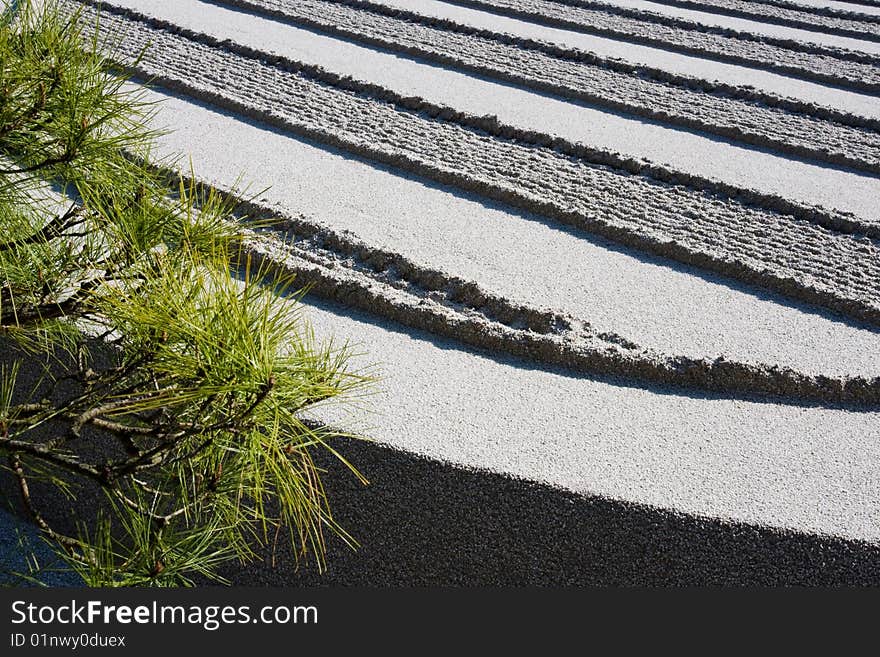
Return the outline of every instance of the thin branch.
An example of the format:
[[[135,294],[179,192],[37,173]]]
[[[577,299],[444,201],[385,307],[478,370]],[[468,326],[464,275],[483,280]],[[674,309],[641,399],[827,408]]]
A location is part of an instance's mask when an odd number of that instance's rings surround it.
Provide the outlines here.
[[[58,215],[35,233],[22,239],[9,241],[0,243],[0,251],[10,250],[25,245],[47,242],[62,235],[68,229],[85,222],[85,218],[82,217],[83,209],[73,204],[63,215]],[[80,235],[85,235],[85,233],[80,233]],[[75,235],[67,235],[71,237]]]
[[[11,417],[15,419],[31,417],[40,413],[51,409],[50,405],[44,402],[39,403],[27,403],[14,406],[9,409]]]
[[[105,475],[95,467],[80,461],[74,458],[65,456],[49,449],[43,445],[7,438],[0,438],[0,449],[7,452],[19,452],[28,454],[34,457],[72,471],[78,472],[104,485],[106,479]]]
[[[69,549],[82,549],[83,546],[81,542],[69,536],[57,532],[48,524],[34,504],[30,494],[28,482],[21,463],[19,455],[14,453],[9,458],[10,466],[18,481],[20,494],[23,503],[35,522],[41,530],[58,543]]]
[[[24,167],[9,169],[0,169],[0,174],[7,175],[30,173],[52,166],[69,163],[72,159],[71,153],[65,152],[65,154],[61,156],[52,158],[48,158],[38,163]]]

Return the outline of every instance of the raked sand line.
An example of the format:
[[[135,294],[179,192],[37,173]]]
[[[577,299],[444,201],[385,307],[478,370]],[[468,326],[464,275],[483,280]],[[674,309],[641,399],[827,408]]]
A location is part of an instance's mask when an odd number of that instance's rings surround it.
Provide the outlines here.
[[[858,20],[863,18],[877,20],[880,16],[880,11],[872,10],[872,1],[875,7],[880,8],[880,3],[876,0],[869,0],[862,2],[854,0],[751,0],[747,3],[752,6],[773,7],[813,13],[817,15],[836,17],[844,17]],[[653,0],[661,4],[668,4],[663,0]]]
[[[347,340],[361,355],[352,362],[353,367],[380,362],[381,388],[368,400],[373,416],[336,407],[323,408],[317,418],[414,454],[546,483],[584,495],[596,495],[697,515],[876,543],[880,541],[880,496],[875,477],[880,450],[880,414],[710,398],[634,388],[530,368],[527,362],[493,360],[417,331],[395,329],[349,309],[312,303],[306,314],[318,335],[334,335],[334,341]]]
[[[811,308],[706,275],[699,271],[586,237],[581,233],[461,192],[370,163],[182,97],[141,89],[160,109],[155,126],[174,130],[158,142],[162,158],[188,152],[199,175],[225,189],[238,187],[243,173],[263,189],[258,202],[278,216],[307,217],[298,223],[321,228],[321,234],[339,234],[369,246],[367,253],[403,254],[431,277],[441,272],[444,280],[473,281],[488,293],[515,306],[588,319],[597,333],[617,334],[648,349],[705,361],[722,358],[756,365],[773,364],[814,375],[873,378],[880,376],[880,332],[845,322]]]
[[[714,180],[708,189],[716,189],[715,182],[724,181],[731,194],[746,194],[749,199],[759,192],[768,198],[798,200],[797,206],[832,208],[880,225],[880,207],[872,201],[880,194],[880,177],[845,168],[828,166],[723,139],[699,131],[677,128],[616,111],[603,110],[581,102],[571,102],[546,93],[537,93],[518,86],[423,61],[296,26],[286,22],[200,0],[113,0],[113,5],[132,9],[215,39],[298,62],[306,62],[344,78],[366,81],[405,98],[419,98],[434,106],[455,108],[461,115],[497,116],[500,124],[517,127],[526,133],[552,134],[574,144],[590,145],[595,150],[619,155],[615,161],[627,159],[663,164],[663,170],[690,174],[699,184]],[[572,32],[564,32],[445,4],[445,16],[486,27],[486,19],[519,34],[569,42],[608,45],[611,41]],[[821,85],[726,64],[715,63],[630,44],[624,52],[646,52],[664,66],[680,59],[709,66],[695,72],[709,76],[730,70],[755,74],[739,81],[746,85],[768,79],[788,82],[795,98],[808,97]],[[874,97],[868,105],[860,103],[870,97],[825,87],[819,97],[834,107],[851,108],[855,102],[856,114],[880,119],[880,106]],[[381,5],[417,5],[420,13],[435,14],[438,3],[433,0],[381,0]]]
[[[767,42],[783,48],[798,51],[811,51],[814,47],[833,56],[858,59],[860,55],[880,56],[880,44],[860,38],[829,34],[776,24],[760,20],[739,18],[710,12],[655,3],[650,0],[540,0],[540,4],[554,4],[580,11],[601,12],[631,20],[657,24],[661,26],[725,36],[747,41],[754,40]],[[522,4],[522,0],[479,0],[494,4],[498,3],[506,5],[510,3]]]
[[[583,374],[621,377],[634,385],[658,385],[713,392],[740,398],[772,396],[780,403],[788,401],[838,405],[880,406],[880,377],[872,380],[809,375],[773,365],[753,365],[720,359],[710,361],[653,352],[614,334],[596,333],[584,319],[514,305],[481,289],[476,283],[456,279],[414,265],[402,256],[368,248],[331,235],[312,234],[306,238],[312,244],[286,243],[275,236],[249,235],[245,243],[246,253],[271,270],[292,274],[314,294],[408,326],[479,348],[521,357],[543,364],[561,366]],[[327,250],[328,242],[342,251]],[[302,227],[300,223],[292,221],[288,225]]]
[[[528,2],[524,0],[446,0],[453,4],[536,22],[549,26],[617,38],[708,58],[772,70],[804,78],[870,92],[880,92],[879,56],[848,50],[756,35],[720,29],[716,32],[682,27],[661,22],[647,22],[615,13],[569,6],[543,0]]]
[[[827,223],[835,217],[824,212],[804,209],[795,217],[741,203],[715,191],[700,191],[674,183],[678,175],[667,171],[670,183],[656,180],[665,170],[548,137],[499,125],[492,118],[464,116],[454,110],[430,106],[419,99],[404,99],[372,85],[344,79],[311,67],[273,57],[281,66],[265,65],[251,49],[199,35],[197,41],[178,28],[159,29],[145,22],[119,19],[105,13],[106,23],[129,27],[123,47],[131,58],[149,43],[153,44],[137,68],[167,86],[330,145],[537,212],[633,246],[757,284],[873,322],[880,320],[880,276],[872,272],[880,267],[880,247],[869,237],[840,233],[812,222]],[[776,202],[782,211],[796,210],[796,205],[780,199]],[[653,179],[633,174],[637,171],[649,172]],[[610,166],[631,166],[631,172]],[[863,231],[871,228],[853,219]]]
[[[582,31],[562,29],[521,19],[435,0],[370,0],[371,3],[464,24],[493,32],[504,32],[521,38],[551,43],[561,48],[590,52],[607,59],[615,59],[635,65],[664,71],[686,78],[696,78],[718,82],[733,87],[748,86],[776,96],[796,98],[805,102],[842,109],[855,114],[877,118],[880,114],[876,97],[758,68],[741,66],[693,55],[678,53],[666,49],[595,35]]]
[[[668,4],[659,4],[649,0],[613,0],[613,4],[635,12],[643,12],[699,24],[751,34],[768,36],[773,38],[811,43],[837,48],[875,54],[880,54],[880,43],[862,38],[812,30],[801,27],[786,25],[754,18],[737,17],[701,9],[686,8]]]
[[[246,201],[226,189],[208,186],[250,219],[274,219],[271,229],[256,232],[245,229],[244,252],[258,264],[296,277],[297,286],[307,285],[312,293],[408,326],[474,346],[584,373],[623,377],[636,384],[654,384],[709,391],[743,397],[770,395],[792,401],[880,406],[880,378],[836,377],[806,374],[773,364],[752,365],[719,358],[710,361],[649,350],[621,336],[593,329],[587,318],[576,318],[557,311],[519,305],[481,288],[479,284],[418,264],[401,254],[377,248],[348,235],[338,233],[302,216],[294,217],[253,201]]]
[[[880,0],[844,0],[847,4],[864,6],[874,8],[880,8]]]
[[[852,12],[846,12],[825,7],[783,6],[779,4],[763,4],[745,0],[651,0],[656,3],[713,13],[757,20],[764,22],[869,40],[880,41],[880,17]]]
[[[323,0],[214,0],[215,4],[250,10],[298,25],[462,69],[570,99],[574,99],[692,129],[697,129],[735,140],[880,174],[880,121],[762,93],[743,87],[728,88],[699,79],[685,79],[655,70],[651,71],[575,50],[495,32],[480,30],[456,23],[357,0],[330,3]]]
[[[401,32],[411,32],[410,23],[437,29],[428,32],[433,38],[442,38],[441,31],[480,38],[480,43],[486,40],[546,55],[550,58],[578,63],[639,79],[648,83],[655,81],[675,87],[740,101],[751,101],[753,106],[766,106],[854,127],[880,129],[880,113],[870,117],[864,112],[843,109],[839,97],[834,104],[826,104],[760,89],[751,84],[724,82],[714,75],[679,72],[653,66],[645,61],[631,63],[620,57],[618,53],[602,55],[581,46],[554,42],[540,35],[527,36],[513,32],[489,29],[459,17],[447,17],[427,12],[427,6],[419,5],[417,11],[374,0],[310,0],[294,3],[290,0],[201,0],[209,4],[258,10],[266,15],[298,22],[322,30],[335,26],[346,31],[346,37],[364,39],[371,38],[382,39],[375,44],[398,51],[411,44],[403,41]],[[377,19],[364,13],[402,19],[393,23],[395,40],[381,37],[392,33],[387,30],[382,32],[371,24]],[[423,55],[436,56],[437,48],[425,48]],[[452,63],[456,53],[445,53]],[[432,43],[423,35],[424,46]],[[320,5],[321,13],[313,10]]]

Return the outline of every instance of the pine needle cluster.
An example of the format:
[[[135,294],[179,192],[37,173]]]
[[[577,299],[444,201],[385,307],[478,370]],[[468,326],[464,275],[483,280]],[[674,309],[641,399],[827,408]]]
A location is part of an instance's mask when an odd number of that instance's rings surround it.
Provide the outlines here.
[[[293,284],[251,267],[241,252],[240,226],[229,203],[196,185],[169,185],[168,163],[153,161],[150,151],[156,135],[146,127],[155,108],[104,59],[120,36],[97,31],[93,39],[84,39],[77,16],[44,1],[38,8],[26,1],[5,8],[0,26],[0,355],[0,458],[20,502],[67,564],[90,585],[187,585],[197,576],[216,577],[217,567],[229,559],[251,559],[258,548],[289,532],[296,555],[311,554],[322,564],[326,531],[346,535],[333,519],[312,452],[329,448],[330,430],[304,419],[317,404],[357,394],[369,379],[348,369],[349,350],[317,341],[303,318]],[[82,506],[82,495],[94,495],[94,515],[71,521],[56,507],[62,500]]]

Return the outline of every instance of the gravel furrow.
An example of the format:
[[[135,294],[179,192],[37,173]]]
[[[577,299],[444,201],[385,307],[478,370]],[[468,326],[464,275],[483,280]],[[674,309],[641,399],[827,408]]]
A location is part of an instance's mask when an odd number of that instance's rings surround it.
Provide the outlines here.
[[[677,19],[619,8],[612,14],[604,4],[602,9],[571,6],[547,0],[446,0],[448,3],[530,21],[554,27],[579,31],[658,47],[673,51],[785,73],[805,79],[813,80],[864,91],[880,92],[880,58],[865,53],[717,28],[710,28],[696,24],[684,28]],[[642,14],[641,18],[630,17],[627,13]]]
[[[860,20],[864,19],[875,20],[878,18],[876,14],[865,13],[864,11],[839,9],[835,7],[818,5],[788,0],[750,0],[749,4],[753,6],[765,5],[808,12],[826,16],[850,18],[854,20]],[[880,0],[845,0],[846,4],[868,6],[880,7]]]
[[[773,365],[741,363],[720,358],[711,360],[672,355],[647,349],[613,333],[595,331],[586,320],[551,311],[519,306],[479,288],[478,284],[419,266],[400,255],[379,250],[311,224],[303,218],[289,219],[284,223],[289,232],[282,241],[277,234],[249,233],[245,249],[255,262],[296,276],[297,282],[309,286],[310,293],[422,330],[496,353],[505,353],[552,366],[562,366],[583,374],[621,377],[634,383],[704,390],[742,398],[771,395],[778,401],[871,407],[880,406],[880,379],[844,378],[809,375]],[[250,207],[247,216],[275,215],[279,213]]]
[[[651,0],[662,4],[707,12],[755,20],[774,24],[880,42],[880,17],[863,14],[841,15],[841,12],[835,13],[816,11],[812,8],[799,7],[795,8],[777,5],[761,4],[745,0]]]
[[[572,9],[601,12],[631,20],[717,35],[748,41],[758,41],[801,52],[824,54],[848,60],[876,63],[880,57],[856,46],[851,48],[808,40],[798,36],[778,36],[755,31],[705,23],[699,18],[692,19],[636,7],[623,6],[603,0],[537,0],[542,4],[554,4]],[[511,4],[521,5],[536,4],[528,0],[480,0],[492,4],[499,2],[504,5]]]
[[[236,42],[230,38],[221,39],[136,10],[126,6],[113,5],[101,0],[99,7],[107,13],[123,19],[122,26],[129,20],[144,24],[147,28],[166,32],[200,44],[304,76],[312,80],[404,109],[434,119],[438,118],[500,138],[553,149],[563,155],[675,185],[681,185],[735,199],[745,204],[784,214],[837,231],[880,239],[880,221],[848,212],[793,200],[787,196],[769,193],[657,164],[647,159],[638,159],[609,150],[597,148],[544,132],[516,127],[499,121],[496,115],[478,114],[457,110],[449,106],[430,102],[417,95],[405,96],[386,87],[328,71],[321,67]],[[69,6],[78,5],[77,0],[65,0]],[[99,0],[85,0],[93,8]]]
[[[729,194],[674,182],[684,174],[669,173],[670,181],[656,179],[662,168],[619,158],[616,162],[612,155],[499,124],[494,117],[472,117],[416,99],[406,99],[368,85],[275,56],[241,55],[246,48],[201,35],[199,43],[180,28],[179,34],[102,11],[102,25],[127,29],[119,56],[135,58],[147,44],[152,44],[137,66],[137,71],[165,86],[331,146],[538,213],[632,246],[741,279],[875,323],[880,323],[880,240],[838,232],[809,220],[749,203],[742,189],[737,199]]]
[[[175,190],[181,181],[225,198],[246,221],[266,221],[267,225],[256,231],[244,228],[244,253],[256,264],[296,276],[297,284],[308,286],[315,295],[412,327],[496,353],[506,353],[546,365],[561,366],[583,374],[621,377],[638,385],[653,384],[708,391],[741,398],[770,395],[779,401],[867,407],[880,405],[880,378],[849,377],[843,378],[806,374],[772,364],[750,364],[723,359],[691,358],[646,348],[614,333],[596,331],[587,319],[520,304],[481,288],[478,283],[417,264],[405,256],[366,244],[349,234],[339,233],[309,218],[243,199],[231,190],[165,170]]]
[[[536,89],[681,126],[796,155],[880,174],[880,133],[877,124],[856,116],[843,117],[845,122],[823,120],[793,109],[795,100],[766,107],[777,99],[769,97],[746,99],[724,91],[702,91],[698,80],[665,81],[652,78],[644,69],[623,66],[576,50],[565,51],[547,44],[471,28],[453,22],[423,16],[357,0],[328,2],[321,0],[216,0],[218,4],[252,10],[311,28],[480,73]],[[739,96],[747,96],[749,91],[740,89]]]

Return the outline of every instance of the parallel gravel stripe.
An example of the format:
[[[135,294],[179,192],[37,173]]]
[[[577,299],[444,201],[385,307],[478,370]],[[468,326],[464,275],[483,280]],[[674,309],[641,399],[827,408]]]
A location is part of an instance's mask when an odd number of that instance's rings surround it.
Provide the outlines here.
[[[862,5],[866,6],[875,7],[880,7],[880,0],[845,0],[850,4]]]
[[[236,584],[278,586],[514,586],[876,586],[880,585],[880,545],[694,516],[597,496],[579,496],[557,488],[469,468],[461,468],[367,441],[341,440],[331,444],[372,482],[366,488],[324,449],[314,455],[324,477],[336,520],[363,545],[356,551],[331,536],[326,572],[283,551],[265,548],[256,563],[224,567],[223,574]]]
[[[539,37],[531,37],[474,26],[463,20],[419,13],[373,0],[307,0],[311,2],[327,2],[337,6],[337,11],[343,11],[347,8],[362,9],[368,12],[419,24],[425,27],[478,37],[523,49],[543,53],[553,58],[582,63],[643,80],[666,83],[672,86],[784,110],[797,114],[803,114],[852,127],[880,130],[880,118],[870,118],[854,111],[846,111],[833,105],[807,101],[760,89],[745,83],[728,83],[705,76],[675,72],[651,66],[645,62],[631,63],[616,55],[601,55],[580,47],[554,43]],[[293,0],[200,0],[205,3],[223,7],[239,8],[265,14],[277,18],[284,18]],[[301,19],[298,13],[290,15],[305,25],[307,20],[304,11]],[[319,20],[315,20],[313,28],[319,31],[327,30]],[[459,53],[445,53],[451,60]],[[283,3],[286,7],[278,9],[270,7]],[[353,37],[356,31],[352,29],[349,38]],[[295,2],[294,12],[301,3]]]
[[[481,288],[479,284],[419,265],[401,254],[375,248],[351,236],[340,234],[303,216],[292,216],[241,198],[230,191],[213,187],[249,219],[273,219],[273,227],[257,232],[244,229],[246,252],[258,263],[296,276],[298,284],[308,285],[311,293],[397,322],[476,347],[517,356],[548,365],[561,366],[581,373],[619,376],[640,384],[657,384],[710,391],[738,397],[770,396],[794,401],[838,405],[880,406],[880,378],[846,377],[812,376],[772,364],[753,365],[722,359],[695,359],[645,348],[617,334],[594,330],[587,319],[572,317],[559,312],[517,304]]]
[[[875,45],[867,43],[858,43],[859,39],[829,37],[819,34],[805,35],[803,29],[779,27],[769,23],[751,20],[730,19],[708,13],[691,10],[680,11],[672,8],[664,9],[652,6],[651,0],[538,0],[568,8],[602,12],[624,18],[692,31],[718,35],[749,41],[758,41],[800,52],[823,54],[854,61],[876,62],[880,56]],[[531,0],[483,0],[489,3],[527,2]]]
[[[370,0],[372,3],[453,21],[495,32],[504,31],[517,36],[550,43],[565,48],[575,48],[634,65],[662,70],[689,78],[700,78],[734,87],[755,87],[759,90],[778,96],[794,98],[821,105],[843,109],[863,116],[878,117],[880,107],[872,95],[803,79],[790,74],[782,75],[770,70],[716,61],[711,58],[694,56],[618,38],[590,34],[582,30],[561,29],[536,22],[502,15],[498,13],[456,5],[440,0]],[[143,0],[123,0],[123,2],[140,4]]]
[[[366,435],[408,452],[560,486],[573,490],[692,514],[880,543],[880,493],[876,484],[880,445],[880,414],[721,399],[628,387],[532,369],[518,361],[494,361],[417,331],[398,331],[350,309],[337,308],[304,313],[319,334],[352,341],[366,355],[352,363],[366,365],[377,353],[383,361],[383,395],[368,400],[379,416],[372,420],[329,407],[316,419],[354,430],[370,422]]]
[[[857,20],[865,18],[876,19],[880,14],[872,14],[856,6],[851,9],[842,9],[836,4],[830,7],[826,4],[787,0],[750,0],[749,5],[765,5],[809,12],[832,17],[845,17]],[[840,4],[849,5],[860,5],[864,7],[880,7],[880,0],[840,0]]]
[[[880,41],[880,17],[863,14],[854,14],[844,15],[819,11],[804,7],[792,8],[775,5],[765,5],[745,0],[651,0],[660,4],[750,19],[781,25],[874,41]]]
[[[162,84],[309,138],[548,216],[636,247],[729,275],[880,324],[880,245],[875,239],[838,233],[805,220],[745,204],[724,195],[660,181],[595,162],[603,155],[584,147],[579,155],[563,141],[498,125],[490,118],[467,117],[451,109],[430,106],[417,99],[383,102],[371,86],[334,76],[318,69],[268,56],[280,63],[276,66],[230,52],[243,47],[225,42],[209,46],[166,31],[103,13],[104,26],[128,27],[121,54],[134,57],[149,43],[153,43],[137,69]],[[565,153],[547,146],[563,146]]]
[[[372,250],[329,234],[312,233],[299,225],[300,242],[281,242],[277,236],[251,235],[246,250],[259,263],[293,275],[314,294],[387,319],[495,353],[504,353],[547,365],[562,366],[579,373],[617,376],[638,384],[657,384],[691,390],[704,390],[738,398],[770,396],[778,402],[788,401],[837,405],[880,406],[880,379],[846,378],[813,376],[772,365],[754,365],[719,359],[711,361],[661,353],[646,349],[614,334],[595,332],[586,321],[554,312],[519,306],[482,290],[477,284],[449,277],[441,272],[422,269],[398,254]],[[338,250],[325,248],[336,237]],[[406,267],[406,276],[398,275],[400,266]]]
[[[568,6],[544,0],[444,0],[450,4],[491,12],[555,27],[626,40],[721,61],[736,63],[865,91],[880,92],[880,59],[874,56],[841,49],[742,33],[719,29],[719,33],[642,20],[600,10]]]
[[[783,194],[756,190],[751,187],[728,183],[721,179],[683,171],[645,159],[619,153],[607,148],[594,148],[582,142],[532,128],[522,128],[498,120],[497,116],[458,110],[445,104],[427,101],[418,94],[403,95],[387,87],[326,70],[321,66],[307,63],[224,38],[204,33],[193,26],[186,27],[153,15],[147,15],[127,5],[115,5],[100,1],[101,10],[198,43],[242,57],[259,61],[301,75],[318,82],[358,94],[383,103],[390,103],[402,109],[451,122],[506,140],[512,140],[532,145],[551,148],[561,154],[660,181],[733,198],[745,204],[784,214],[840,232],[880,239],[880,220],[853,213],[795,200]],[[86,4],[96,6],[99,0],[85,0]],[[64,0],[71,6],[82,4],[72,0]],[[871,119],[864,119],[871,127],[877,123]]]
[[[547,44],[471,28],[463,25],[356,0],[329,3],[322,0],[216,0],[217,4],[251,10],[306,27],[469,70],[543,91],[616,109],[752,144],[880,174],[880,134],[876,122],[850,115],[843,125],[778,107],[766,107],[768,101],[794,108],[796,102],[781,103],[773,97],[747,100],[730,96],[723,90],[702,93],[701,86],[711,88],[711,84],[691,79],[672,82],[646,78],[644,69],[630,67],[574,50],[565,50]],[[739,89],[736,95],[749,96],[749,90]]]

